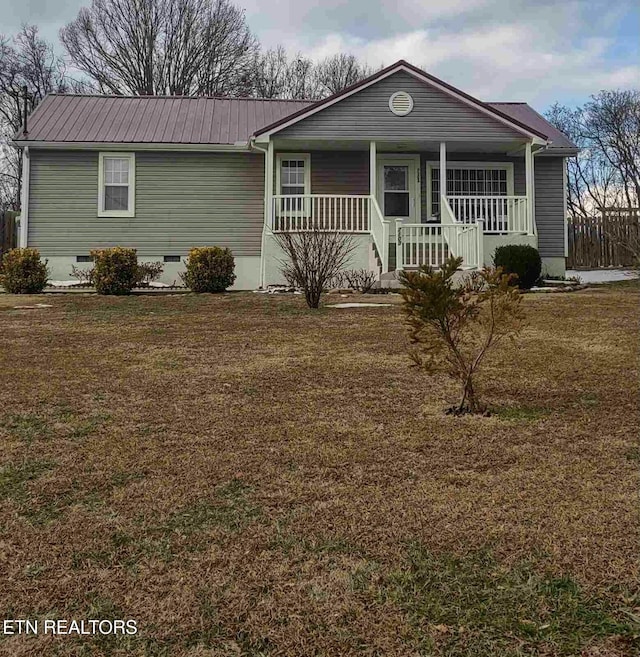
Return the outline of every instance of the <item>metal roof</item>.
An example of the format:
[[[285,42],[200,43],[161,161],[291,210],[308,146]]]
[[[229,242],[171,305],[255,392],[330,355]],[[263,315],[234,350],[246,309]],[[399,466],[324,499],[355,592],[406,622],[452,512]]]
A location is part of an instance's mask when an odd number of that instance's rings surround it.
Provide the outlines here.
[[[21,130],[16,137],[16,141],[61,143],[183,144],[226,145],[246,143],[253,134],[269,126],[300,113],[314,105],[315,101],[257,99],[253,98],[184,97],[141,96],[135,97],[91,95],[49,94],[29,117],[27,136]],[[577,149],[571,141],[526,103],[493,103],[485,105],[540,134],[544,134],[552,141],[551,148]]]
[[[521,102],[517,103],[513,102],[491,102],[486,104],[517,120],[522,123],[528,125],[532,128],[544,133],[551,142],[551,148],[576,149],[577,151],[577,146],[565,135],[544,118],[544,117],[526,103]]]
[[[231,144],[247,141],[257,129],[308,106],[311,101],[296,101],[234,98],[141,96],[137,97],[51,94],[46,96],[29,118],[27,136],[21,130],[15,140],[69,143],[120,143],[205,144]]]

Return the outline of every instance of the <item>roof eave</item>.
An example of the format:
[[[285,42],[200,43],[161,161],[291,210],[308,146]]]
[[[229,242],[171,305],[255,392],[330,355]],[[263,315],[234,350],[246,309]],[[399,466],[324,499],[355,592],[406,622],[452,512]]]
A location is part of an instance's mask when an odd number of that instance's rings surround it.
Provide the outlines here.
[[[74,142],[27,140],[13,140],[13,144],[20,148],[26,147],[54,150],[128,150],[143,151],[147,150],[180,151],[227,152],[250,152],[249,142],[237,142],[233,144],[170,143],[157,143],[145,142],[141,143],[127,142]]]
[[[543,150],[538,153],[539,156],[561,156],[570,157],[578,155],[582,149],[575,147],[555,146],[554,147],[552,143],[548,148]]]

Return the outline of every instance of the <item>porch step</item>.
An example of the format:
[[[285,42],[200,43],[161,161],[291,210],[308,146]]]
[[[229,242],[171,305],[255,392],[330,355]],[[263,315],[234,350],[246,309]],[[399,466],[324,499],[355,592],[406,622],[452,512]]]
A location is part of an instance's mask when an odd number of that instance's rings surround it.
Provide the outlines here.
[[[390,271],[381,275],[379,280],[373,285],[373,288],[399,289],[403,287],[398,277],[399,271]],[[458,270],[453,276],[454,285],[460,283],[465,275],[472,269]],[[406,270],[410,271],[411,269]]]
[[[373,286],[375,288],[400,289],[402,287],[400,282],[398,279],[398,272],[394,270],[384,273],[382,273],[379,279]],[[395,262],[394,265],[395,268]]]

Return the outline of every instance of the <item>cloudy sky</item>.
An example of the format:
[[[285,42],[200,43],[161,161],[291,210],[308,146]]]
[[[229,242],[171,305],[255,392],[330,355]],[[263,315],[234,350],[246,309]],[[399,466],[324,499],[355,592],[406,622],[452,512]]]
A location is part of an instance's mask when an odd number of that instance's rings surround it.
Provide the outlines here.
[[[543,110],[556,100],[572,104],[579,103],[600,89],[640,87],[640,3],[636,0],[437,0],[238,0],[237,4],[245,8],[249,25],[266,47],[282,44],[290,51],[318,58],[338,52],[351,52],[375,67],[403,58],[484,100],[524,100]],[[79,7],[91,0],[0,0],[0,33],[11,34],[24,22],[37,24],[46,38],[56,42],[58,29],[75,16]]]

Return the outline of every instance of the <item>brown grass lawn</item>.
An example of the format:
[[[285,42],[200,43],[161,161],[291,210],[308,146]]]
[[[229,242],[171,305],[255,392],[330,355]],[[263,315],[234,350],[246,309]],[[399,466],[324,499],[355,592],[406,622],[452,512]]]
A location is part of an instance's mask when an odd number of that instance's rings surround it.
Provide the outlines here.
[[[300,298],[240,294],[102,298],[81,294],[22,298],[0,295],[2,403],[0,410],[0,606],[3,618],[136,619],[140,631],[135,637],[0,637],[0,655],[296,656],[527,655],[631,656],[638,648],[640,604],[638,585],[638,285],[622,285],[562,295],[528,295],[524,301],[531,324],[517,345],[494,357],[482,379],[493,416],[453,418],[442,412],[457,396],[450,383],[410,369],[400,307],[308,311]],[[13,305],[37,301],[54,305],[46,310],[14,310]]]

